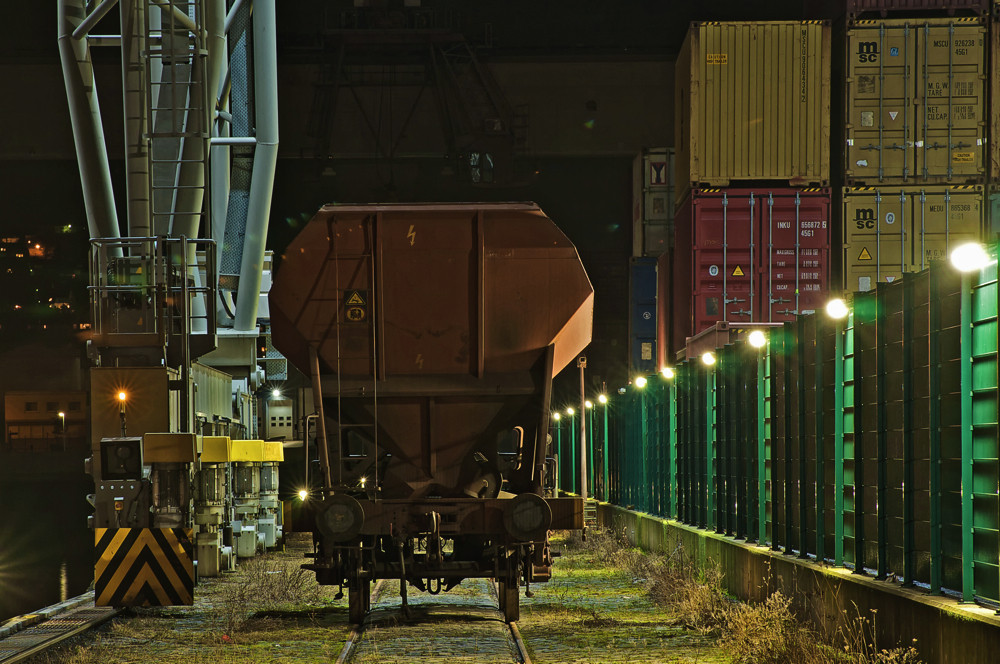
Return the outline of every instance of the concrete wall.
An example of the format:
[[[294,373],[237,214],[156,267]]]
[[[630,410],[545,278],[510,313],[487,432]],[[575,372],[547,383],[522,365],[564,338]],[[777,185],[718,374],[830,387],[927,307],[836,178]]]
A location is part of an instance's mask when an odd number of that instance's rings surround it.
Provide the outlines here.
[[[922,660],[928,664],[988,664],[1000,661],[1000,619],[994,611],[976,605],[962,604],[953,599],[929,595],[918,589],[904,588],[897,583],[880,581],[839,568],[800,559],[720,535],[614,506],[601,504],[598,519],[602,526],[624,534],[630,542],[650,551],[672,551],[679,545],[700,564],[718,565],[723,570],[726,589],[741,599],[758,603],[777,590],[792,598],[797,611],[827,633],[833,633],[849,619],[875,611],[874,621],[881,648],[908,645],[914,638]]]

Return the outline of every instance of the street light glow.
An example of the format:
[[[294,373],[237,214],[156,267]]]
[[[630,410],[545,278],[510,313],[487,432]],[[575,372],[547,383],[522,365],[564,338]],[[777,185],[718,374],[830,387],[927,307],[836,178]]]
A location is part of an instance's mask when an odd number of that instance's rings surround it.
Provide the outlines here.
[[[664,378],[669,380],[674,378],[675,374],[673,369],[665,366],[661,369],[661,373]]]
[[[762,348],[767,342],[767,336],[760,330],[753,330],[748,336],[748,343],[755,348]]]
[[[281,397],[281,393],[280,389],[275,388],[272,392],[272,396],[275,398],[279,398]]]
[[[305,489],[301,489],[298,493],[299,498],[303,501],[305,501],[310,493]]]
[[[553,415],[553,420],[555,421],[559,421],[561,417],[560,413],[558,412],[554,412]]]
[[[572,416],[573,416],[575,412],[573,408],[572,407],[568,407],[566,410],[567,415]]]
[[[953,250],[950,256],[950,260],[953,266],[958,270],[962,272],[970,272],[982,269],[989,263],[990,258],[983,246],[976,242],[969,242],[960,245]]]
[[[585,403],[585,408],[589,409],[593,408],[593,402],[589,400],[586,400]]]
[[[126,392],[122,391],[119,391],[117,397],[120,402],[124,402],[127,400],[127,396]]]
[[[716,358],[713,353],[707,351],[702,354],[701,359],[702,363],[707,366],[711,366],[715,364]]]
[[[835,298],[828,302],[825,309],[828,316],[837,320],[845,318],[848,316],[849,312],[848,306],[844,300],[840,298]]]
[[[604,404],[608,403],[608,399],[606,395],[602,394],[601,393],[598,397],[598,399],[599,403]]]
[[[639,376],[634,381],[637,388],[641,389],[645,387],[647,383],[647,379],[643,376]]]

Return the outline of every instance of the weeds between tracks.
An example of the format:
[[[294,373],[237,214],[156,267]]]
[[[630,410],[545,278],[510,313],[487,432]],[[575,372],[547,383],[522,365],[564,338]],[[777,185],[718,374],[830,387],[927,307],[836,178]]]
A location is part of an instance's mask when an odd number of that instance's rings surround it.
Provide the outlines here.
[[[677,544],[668,553],[660,555],[647,553],[630,545],[625,538],[606,530],[589,533],[586,542],[574,537],[569,538],[568,545],[591,550],[621,572],[643,582],[648,596],[656,604],[672,612],[676,623],[690,629],[715,634],[724,650],[739,664],[922,664],[914,642],[908,646],[881,648],[876,645],[876,612],[863,615],[856,606],[853,617],[845,616],[846,627],[839,627],[834,634],[823,634],[813,626],[803,623],[792,610],[792,599],[779,592],[772,593],[764,602],[753,604],[737,602],[723,587],[723,572],[718,566],[700,566]]]

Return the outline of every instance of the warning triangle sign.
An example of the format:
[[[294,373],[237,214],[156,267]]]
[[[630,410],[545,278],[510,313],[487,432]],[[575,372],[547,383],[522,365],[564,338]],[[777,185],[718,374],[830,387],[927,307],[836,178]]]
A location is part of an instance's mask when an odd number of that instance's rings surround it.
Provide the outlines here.
[[[347,304],[350,305],[365,306],[365,302],[364,300],[358,291],[352,291],[347,301]]]
[[[744,273],[740,266],[737,266],[734,271],[733,270],[732,276],[744,276]]]
[[[891,283],[893,282],[895,277],[893,276],[887,276],[886,279],[887,283]]]
[[[898,111],[890,111],[889,113],[891,120],[895,120],[897,115],[898,115]]]
[[[873,259],[867,248],[863,248],[858,260],[865,261],[869,261]]]

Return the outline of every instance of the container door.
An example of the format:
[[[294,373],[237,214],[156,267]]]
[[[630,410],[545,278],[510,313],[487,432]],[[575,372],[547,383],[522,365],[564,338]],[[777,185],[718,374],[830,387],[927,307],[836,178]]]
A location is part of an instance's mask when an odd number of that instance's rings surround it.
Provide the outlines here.
[[[912,238],[909,271],[917,271],[928,268],[931,260],[945,260],[953,248],[964,242],[980,240],[984,219],[984,199],[982,186],[927,188],[913,193],[910,197],[911,207]]]
[[[675,203],[674,194],[674,150],[665,148],[648,148],[635,158],[633,165],[633,257],[658,256],[669,249],[673,233],[673,224]]]
[[[988,81],[986,64],[988,47],[985,28],[980,18],[914,20],[907,19],[859,21],[848,31],[847,94],[845,129],[847,144],[846,178],[853,184],[887,184],[969,182],[985,178],[984,153],[986,149],[987,95]]]
[[[956,19],[951,21],[931,22],[918,28],[920,47],[916,50],[915,71],[921,84],[917,86],[915,103],[916,137],[916,174],[919,180],[964,181],[983,179],[985,171],[983,158],[986,116],[986,31],[977,19]]]
[[[824,305],[828,288],[830,240],[830,199],[828,189],[814,191],[803,190],[779,195],[768,193],[761,197],[763,221],[760,225],[761,232],[759,270],[761,321],[774,322],[793,320],[796,314],[812,314]]]
[[[643,256],[658,256],[668,249],[673,235],[674,209],[675,205],[673,184],[674,150],[658,149],[651,150],[644,157],[645,172],[643,197],[644,221]]]
[[[760,219],[760,201],[753,193],[743,192],[734,195],[724,192],[720,194],[699,194],[694,200],[693,280],[694,334],[710,327],[717,321],[746,322],[757,320],[760,304],[755,301],[753,288],[755,252],[759,252],[756,241]]]
[[[847,140],[845,175],[852,182],[873,184],[888,180],[912,178],[913,146],[912,126],[914,83],[912,72],[916,45],[916,30],[910,26],[883,21],[861,21],[848,31],[847,95],[845,136]]]
[[[911,209],[906,192],[898,188],[863,189],[846,189],[844,195],[844,214],[843,221],[845,228],[844,262],[845,289],[850,292],[871,290],[877,284],[897,280],[907,268],[908,248],[909,240],[907,230],[911,222],[908,217]]]
[[[630,375],[636,373],[649,374],[657,372],[657,355],[655,345],[657,334],[656,308],[657,304],[657,260],[650,258],[640,258],[631,260],[630,273],[630,328],[629,332],[630,346]]]

